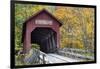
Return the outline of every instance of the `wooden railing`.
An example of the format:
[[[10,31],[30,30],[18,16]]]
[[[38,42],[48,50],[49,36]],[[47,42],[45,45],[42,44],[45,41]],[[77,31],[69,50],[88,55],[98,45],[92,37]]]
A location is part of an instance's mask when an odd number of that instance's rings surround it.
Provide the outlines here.
[[[63,56],[64,56],[75,59],[82,60],[94,60],[94,53],[92,52],[80,49],[67,48],[63,48],[65,49],[59,49],[58,54],[62,55]],[[91,54],[92,54],[92,55],[91,56]]]

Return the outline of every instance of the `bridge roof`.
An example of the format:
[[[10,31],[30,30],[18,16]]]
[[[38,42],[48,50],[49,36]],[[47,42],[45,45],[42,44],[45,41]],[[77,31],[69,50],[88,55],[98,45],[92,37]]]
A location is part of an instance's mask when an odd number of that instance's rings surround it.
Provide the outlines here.
[[[61,20],[59,20],[53,15],[51,13],[44,9],[42,9],[42,10],[33,15],[23,23],[26,23],[33,19],[37,16],[43,13],[47,14],[48,15],[53,19],[56,21],[57,21],[57,22],[59,25],[60,26],[63,24],[59,21]]]

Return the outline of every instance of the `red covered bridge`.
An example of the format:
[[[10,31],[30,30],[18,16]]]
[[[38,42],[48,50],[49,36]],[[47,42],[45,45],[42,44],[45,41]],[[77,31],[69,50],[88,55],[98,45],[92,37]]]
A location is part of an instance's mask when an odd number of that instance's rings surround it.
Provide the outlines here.
[[[30,51],[31,47],[31,43],[36,43],[40,45],[40,50],[46,53],[49,53],[57,51],[57,47],[58,48],[60,47],[59,40],[60,40],[59,27],[62,25],[61,22],[57,21],[59,20],[57,19],[47,11],[43,9],[44,10],[42,10],[31,17],[27,20],[25,22],[23,25],[23,32],[22,36],[23,48],[23,52],[26,53]]]

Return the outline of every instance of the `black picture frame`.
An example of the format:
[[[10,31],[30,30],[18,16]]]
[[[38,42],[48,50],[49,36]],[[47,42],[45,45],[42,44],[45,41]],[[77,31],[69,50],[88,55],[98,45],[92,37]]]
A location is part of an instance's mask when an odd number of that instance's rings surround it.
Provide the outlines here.
[[[42,2],[28,1],[13,1],[9,2],[11,3],[10,9],[11,8],[10,10],[11,16],[10,20],[11,18],[10,22],[11,21],[10,27],[11,25],[10,32],[10,38],[11,36],[10,40],[10,44],[11,48],[10,53],[11,56],[10,59],[11,57],[10,61],[11,59],[10,63],[11,61],[10,66],[12,68],[24,68],[33,67],[37,67],[52,66],[67,65],[72,65],[87,64],[96,63],[96,6],[94,5],[87,5],[75,4],[71,4],[57,3]],[[14,35],[15,31],[15,5],[16,3],[21,4],[32,4],[43,5],[58,6],[62,6],[77,7],[81,7],[85,8],[83,7],[90,8],[94,8],[95,11],[94,12],[95,15],[94,16],[95,23],[94,24],[94,47],[95,45],[94,51],[94,55],[95,53],[94,57],[94,61],[80,62],[65,63],[60,63],[52,64],[48,64],[34,65],[27,65],[19,66],[15,66],[15,55],[14,57],[15,52],[14,47],[15,49],[15,33]]]

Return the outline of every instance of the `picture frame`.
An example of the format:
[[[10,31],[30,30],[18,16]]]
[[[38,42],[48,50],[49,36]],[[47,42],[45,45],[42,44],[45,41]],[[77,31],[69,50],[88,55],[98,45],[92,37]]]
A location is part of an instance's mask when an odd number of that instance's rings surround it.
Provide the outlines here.
[[[11,26],[10,30],[11,36],[10,34],[11,40],[10,38],[11,50],[10,52],[11,56],[11,68],[21,68],[36,67],[53,66],[66,65],[70,65],[87,64],[96,63],[96,6],[94,5],[89,5],[73,4],[55,3],[44,2],[26,1],[11,1],[11,22],[10,26]],[[30,64],[30,61],[38,59],[33,59],[34,56],[32,56],[32,55],[35,50],[33,50],[32,45],[30,47],[30,43],[31,45],[33,43],[40,43],[40,46],[33,44],[34,48],[35,47],[38,49],[39,46],[39,50],[42,51],[42,58],[41,62],[39,58],[38,63],[37,61],[31,62],[33,64]],[[47,57],[49,52],[51,56],[55,57],[54,56],[58,58],[57,56],[61,57],[62,55],[63,54],[67,55],[68,58],[66,60],[64,55],[61,59],[64,61],[67,60],[65,61],[67,62],[63,62],[60,60],[55,60],[53,63],[53,59],[51,62],[51,59],[48,59],[48,62],[42,60],[45,60],[45,57],[43,57],[43,55],[46,56],[47,54]],[[76,22],[79,20],[82,20],[82,18],[84,19],[83,21],[87,18],[88,18],[86,22],[88,23],[89,24],[84,25],[86,23],[80,24],[82,30],[77,31],[76,26],[79,30],[78,24],[80,23]],[[81,53],[80,52],[80,46],[82,48],[83,48],[81,42],[83,42],[83,45],[87,43],[90,44],[90,46],[89,48],[85,47],[86,50],[81,50]],[[63,45],[62,41],[64,41],[65,36],[59,36],[64,34],[69,37],[68,40],[67,42],[67,39],[65,39],[65,45]],[[83,37],[78,38],[76,33],[77,33],[79,32],[81,33],[77,34],[80,36],[82,36],[81,31],[82,33],[83,31]],[[60,47],[68,45],[66,50],[63,49],[66,47],[60,49]],[[72,37],[71,41],[69,39],[70,38],[76,34],[75,39],[75,41]],[[49,40],[49,35],[52,35],[53,32],[52,40],[50,37],[51,42]],[[90,32],[91,31],[85,32],[87,31],[86,26],[88,29],[88,31],[91,27],[92,31],[91,32]],[[62,54],[62,49],[66,52],[67,53],[63,53]],[[38,57],[41,57],[41,53],[40,51]],[[72,34],[72,35],[70,36],[66,35],[66,33],[69,34]],[[44,40],[42,39],[45,39],[45,43],[41,42]],[[85,57],[82,54],[85,51]],[[81,39],[78,41],[76,41],[76,39]],[[74,32],[71,33],[73,30],[77,32]],[[68,21],[65,20],[69,20],[69,23],[65,23],[68,22]],[[66,28],[67,32],[64,32]],[[20,62],[21,61],[17,61],[21,59],[22,61]],[[55,53],[55,51],[57,55],[54,55]],[[76,52],[76,54],[72,54],[75,52]],[[32,57],[27,57],[31,55]],[[93,49],[92,49],[91,44],[93,47]],[[53,56],[51,53],[54,53]],[[74,23],[74,19],[76,20]],[[62,45],[60,44],[58,43],[62,43]],[[74,50],[73,45],[75,48],[75,49]],[[84,60],[82,59],[87,59],[85,60],[83,61]],[[85,9],[85,10],[82,9],[86,8]],[[58,11],[55,11],[56,9]],[[29,34],[30,32],[31,34],[31,35]],[[72,43],[70,43],[70,42],[74,42]],[[49,47],[53,46],[52,47],[52,48]],[[89,49],[90,48],[91,48],[90,51]],[[82,60],[82,61],[80,61],[78,60]],[[68,13],[69,15],[66,14]],[[87,22],[92,22],[90,23]],[[73,24],[76,23],[75,25]],[[48,39],[45,38],[47,37]],[[53,42],[54,39],[54,44]],[[51,46],[49,45],[52,44]],[[79,48],[79,49],[76,49],[77,48]],[[78,61],[76,62],[77,59]],[[42,10],[41,8],[42,6]],[[74,12],[72,12],[73,10]],[[82,10],[82,14],[81,12]],[[65,22],[63,22],[64,20]],[[82,21],[78,21],[80,22]],[[83,24],[84,26],[83,28]],[[91,34],[89,33],[93,33]],[[48,40],[49,42],[47,42]],[[32,52],[31,50],[32,48]],[[70,58],[71,56],[71,60]],[[32,10],[29,10],[30,9]],[[77,11],[74,11],[75,10]],[[55,12],[55,15],[54,13]],[[88,13],[85,13],[86,12]],[[75,16],[74,14],[75,13]],[[87,15],[84,15],[85,14]],[[65,15],[67,16],[64,16]],[[85,16],[82,16],[83,15]],[[65,18],[67,19],[64,19]],[[33,24],[34,23],[36,24]],[[82,28],[81,26],[82,25]],[[60,28],[61,27],[63,28]],[[55,31],[57,32],[54,32]],[[62,33],[63,32],[65,33]],[[44,33],[46,34],[43,34]],[[17,58],[19,59],[16,59]],[[22,59],[23,57],[23,60]],[[91,59],[93,60],[90,60]],[[61,62],[58,62],[59,61]],[[35,63],[37,64],[34,64]]]

